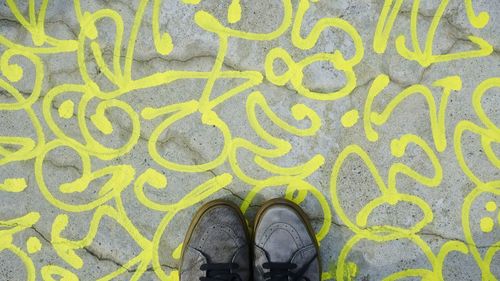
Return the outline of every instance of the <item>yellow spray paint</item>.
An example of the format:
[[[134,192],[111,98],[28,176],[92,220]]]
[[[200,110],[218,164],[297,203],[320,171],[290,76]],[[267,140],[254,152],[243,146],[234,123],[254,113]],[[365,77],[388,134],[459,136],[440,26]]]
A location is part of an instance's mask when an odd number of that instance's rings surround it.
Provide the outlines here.
[[[468,36],[469,41],[477,46],[477,50],[463,51],[455,53],[437,55],[433,53],[434,40],[436,37],[436,33],[450,0],[440,0],[439,5],[433,17],[426,35],[424,48],[422,50],[418,35],[420,0],[413,0],[413,4],[411,10],[410,26],[411,50],[406,46],[407,38],[403,35],[399,35],[396,39],[395,45],[398,53],[403,57],[407,59],[416,61],[421,65],[426,67],[434,63],[450,61],[454,60],[488,56],[493,52],[493,47],[486,41],[480,37],[474,36]],[[400,12],[404,0],[385,0],[383,6],[377,25],[373,42],[373,48],[375,52],[380,54],[385,52],[393,26]],[[481,12],[477,17],[472,7],[472,0],[465,0],[466,13],[469,21],[475,28],[482,28],[488,23],[489,15],[487,12]]]
[[[389,149],[394,158],[402,158],[410,145],[424,155],[434,171],[430,174],[424,174],[401,162],[393,162],[386,173],[381,173],[368,152],[357,144],[348,144],[337,156],[332,170],[329,197],[306,180],[328,161],[319,153],[304,162],[284,167],[272,162],[294,150],[292,144],[261,124],[257,117],[257,109],[284,134],[312,139],[321,130],[322,120],[313,107],[300,103],[289,108],[295,124],[289,123],[277,114],[267,102],[265,93],[254,90],[245,97],[244,92],[262,83],[264,78],[279,87],[289,83],[298,94],[319,103],[331,102],[350,95],[357,85],[355,68],[363,59],[365,52],[362,39],[355,27],[346,20],[335,17],[322,18],[315,23],[307,35],[303,36],[302,27],[308,11],[316,1],[300,0],[295,8],[290,0],[281,0],[281,22],[262,34],[235,29],[231,26],[247,16],[239,0],[228,1],[227,19],[228,25],[207,11],[197,10],[192,21],[202,29],[216,35],[220,46],[210,71],[189,71],[169,70],[134,78],[134,57],[137,38],[148,6],[152,9],[151,27],[154,47],[160,55],[167,56],[173,51],[174,43],[168,32],[160,30],[160,10],[167,6],[160,0],[139,0],[132,26],[126,27],[119,12],[108,8],[84,12],[78,0],[73,0],[74,12],[80,27],[77,38],[68,40],[58,39],[45,33],[45,21],[49,0],[42,0],[38,6],[34,0],[28,0],[28,15],[24,16],[14,0],[6,0],[7,5],[15,18],[31,36],[33,46],[25,46],[0,35],[0,43],[6,50],[0,55],[0,88],[13,98],[13,102],[0,102],[1,111],[18,111],[27,115],[35,132],[34,137],[0,136],[0,165],[34,159],[34,177],[44,199],[62,212],[52,222],[50,241],[62,264],[42,266],[39,273],[35,269],[32,256],[46,249],[36,237],[26,240],[26,252],[14,244],[13,235],[32,227],[41,218],[38,212],[0,222],[0,251],[10,251],[25,265],[27,280],[79,280],[77,271],[85,266],[81,254],[83,249],[92,245],[104,217],[110,219],[124,230],[141,250],[121,267],[98,280],[111,280],[134,269],[130,279],[137,280],[151,267],[160,280],[178,281],[179,271],[164,272],[159,256],[161,238],[169,228],[170,223],[180,211],[189,208],[226,188],[235,178],[251,186],[240,207],[245,213],[258,194],[268,188],[284,187],[286,198],[301,204],[309,195],[321,209],[323,221],[316,234],[320,242],[329,234],[334,211],[338,218],[353,234],[345,244],[335,262],[336,266],[322,273],[322,279],[353,280],[363,270],[347,257],[360,241],[383,243],[403,239],[415,245],[427,258],[431,268],[408,268],[387,276],[384,280],[396,280],[408,277],[420,277],[424,280],[443,280],[443,269],[447,256],[453,252],[472,256],[481,270],[483,280],[496,280],[491,271],[491,263],[500,246],[500,240],[483,252],[478,251],[471,229],[471,219],[479,220],[480,229],[487,234],[500,224],[500,213],[496,215],[498,202],[490,201],[484,206],[488,214],[481,218],[470,217],[471,205],[483,194],[500,196],[500,181],[487,181],[469,166],[463,153],[462,136],[466,131],[480,136],[483,152],[493,167],[500,169],[500,160],[491,146],[500,143],[500,130],[486,114],[481,105],[482,96],[491,89],[500,87],[500,78],[487,79],[479,84],[473,94],[472,103],[481,125],[463,119],[454,129],[453,148],[462,171],[476,186],[463,201],[462,224],[466,243],[448,240],[436,253],[419,235],[420,231],[433,220],[435,214],[427,201],[417,195],[401,192],[396,180],[402,176],[428,188],[438,188],[443,179],[443,171],[438,156],[447,149],[446,113],[449,97],[462,88],[461,77],[455,76],[443,77],[432,84],[433,90],[422,84],[411,85],[393,97],[381,112],[373,111],[374,101],[389,84],[389,77],[381,73],[371,84],[363,111],[355,108],[345,112],[340,121],[345,129],[353,127],[361,117],[366,138],[373,142],[379,141],[379,134],[374,127],[386,124],[398,106],[415,95],[423,96],[429,111],[431,138],[427,140],[415,134],[404,133],[390,142]],[[301,50],[313,50],[322,34],[328,28],[344,33],[354,44],[353,56],[347,57],[339,49],[329,53],[317,52],[298,60],[293,58],[287,50],[276,46],[267,53],[264,64],[265,75],[257,71],[222,70],[231,39],[270,41],[289,33],[292,45]],[[228,162],[232,172],[216,176],[193,188],[178,202],[167,204],[149,199],[146,187],[169,192],[167,177],[161,171],[151,168],[141,172],[131,165],[110,165],[100,169],[93,167],[93,160],[109,161],[127,154],[138,144],[142,123],[159,120],[148,141],[149,156],[161,167],[174,172],[195,173],[210,171]],[[218,130],[224,145],[213,159],[191,165],[179,163],[166,158],[156,150],[160,136],[174,124],[184,122],[188,116],[199,116],[202,124]],[[427,33],[423,50],[417,35],[420,0],[413,0],[410,22],[410,50],[405,35],[398,35],[395,44],[396,50],[403,57],[426,66],[436,63],[487,56],[494,50],[485,39],[470,35],[469,39],[478,49],[448,54],[434,54],[433,47],[437,29],[449,1],[440,1]],[[351,218],[338,195],[340,170],[352,157],[359,157],[373,177],[378,193]],[[156,87],[186,79],[200,79],[206,83],[198,98],[179,103],[143,108],[137,111],[120,97],[132,91]],[[46,79],[43,55],[74,52],[83,83],[57,85],[42,95],[42,85]],[[72,151],[81,162],[80,176],[72,181],[55,186],[47,186],[44,170],[48,155],[60,147]],[[260,146],[244,138],[236,137],[216,110],[218,106],[233,98],[246,99],[246,117],[252,131],[268,145]],[[339,89],[325,93],[316,92],[304,85],[304,69],[313,63],[326,62],[345,75],[345,84]],[[370,215],[380,206],[393,206],[403,203],[412,205],[422,211],[422,217],[410,227],[370,224]],[[144,206],[163,215],[152,238],[146,237],[128,216],[121,193],[131,188],[137,200]],[[373,38],[373,48],[376,53],[383,53],[404,0],[385,0]],[[118,110],[126,115],[131,124],[129,139],[119,147],[109,147],[97,140],[89,126],[97,129],[105,136],[113,134],[116,125],[106,115],[111,110]],[[77,240],[65,239],[64,230],[72,223],[66,213],[92,212],[92,216],[87,233]],[[106,62],[99,42],[98,23],[104,20],[110,22],[115,34],[111,60]],[[22,57],[29,61],[35,74],[30,95],[25,96],[14,86],[23,80],[25,68],[11,62],[12,57]],[[106,178],[94,199],[77,204],[66,201],[60,195],[86,192],[91,182]],[[33,186],[24,178],[1,178],[0,192],[22,193]],[[484,28],[489,22],[489,14],[484,11],[476,14],[471,0],[465,0],[465,13],[473,28]],[[270,176],[256,179],[238,159],[238,154],[243,150],[252,154],[254,163]],[[113,85],[113,89],[103,90],[89,74],[86,62],[92,58],[100,71]],[[213,98],[214,84],[220,79],[242,79],[242,83]],[[56,121],[60,119],[75,119],[84,141],[73,138]],[[287,68],[283,74],[277,74],[273,66],[276,61],[282,61]],[[170,255],[178,261],[182,250],[180,243]],[[32,105],[41,100],[42,115],[37,115]],[[42,119],[56,138],[47,139]],[[52,109],[56,98],[62,101],[54,117]],[[202,0],[181,0],[184,4],[197,5]],[[434,96],[440,91],[439,105]],[[97,104],[92,112],[89,104]]]

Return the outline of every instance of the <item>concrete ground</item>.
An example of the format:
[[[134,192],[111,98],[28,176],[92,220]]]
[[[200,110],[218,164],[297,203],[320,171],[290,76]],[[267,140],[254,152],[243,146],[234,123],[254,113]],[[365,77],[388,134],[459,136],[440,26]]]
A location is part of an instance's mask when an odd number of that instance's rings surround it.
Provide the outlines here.
[[[286,197],[300,204],[310,217],[320,243],[324,280],[500,280],[500,266],[500,1],[417,0],[261,1],[160,0],[114,1],[0,1],[0,6],[0,280],[176,280],[182,241],[194,211],[206,201],[222,198],[239,204],[250,225],[259,206],[269,198]]]

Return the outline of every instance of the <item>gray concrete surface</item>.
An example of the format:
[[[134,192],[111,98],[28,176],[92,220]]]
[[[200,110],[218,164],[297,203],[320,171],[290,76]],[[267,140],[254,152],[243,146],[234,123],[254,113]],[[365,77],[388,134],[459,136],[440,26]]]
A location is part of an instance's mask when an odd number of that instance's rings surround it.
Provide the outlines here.
[[[28,1],[0,1],[0,172],[0,202],[0,280],[64,280],[55,272],[83,280],[175,280],[179,258],[173,253],[183,239],[193,212],[204,202],[221,197],[241,205],[250,222],[263,201],[288,194],[306,210],[320,239],[324,280],[441,280],[500,280],[500,129],[500,84],[494,77],[500,78],[500,1],[472,1],[473,13],[487,12],[490,20],[480,29],[466,12],[470,1],[425,0],[413,11],[416,0],[403,2],[388,36],[384,53],[376,52],[373,46],[385,1],[380,0],[300,1],[309,5],[299,33],[305,38],[317,23],[327,23],[312,48],[300,48],[292,39],[292,21],[280,36],[265,41],[229,36],[226,56],[217,58],[221,39],[195,21],[195,14],[205,10],[225,25],[244,32],[268,33],[279,28],[288,1],[241,1],[241,20],[228,24],[227,16],[231,1],[141,1],[145,6],[140,26],[133,23],[141,8],[140,1],[80,1],[50,1],[34,1],[32,21]],[[330,54],[338,50],[347,61],[356,54],[354,39],[339,28],[328,27],[329,22],[339,23],[339,19],[358,31],[364,52],[361,61],[352,67],[357,81],[345,97],[330,101],[305,97],[293,83],[277,84],[265,69],[266,57],[272,48],[284,48],[295,62],[322,52]],[[202,123],[211,115],[200,109],[172,124],[147,147],[159,124],[170,117],[167,113],[153,119],[140,115],[148,108],[158,108],[200,99],[208,81],[187,76],[172,81],[156,75],[174,70],[207,73],[222,59],[221,71],[240,71],[231,78],[218,77],[211,91],[211,100],[247,81],[245,73],[254,75],[256,82],[212,109],[232,136],[225,140],[215,125]],[[370,91],[379,75],[387,75],[389,83],[374,100],[370,111],[381,113],[404,89],[419,84],[431,90],[427,100],[419,92],[402,101],[383,124],[371,124],[379,139],[371,142],[363,122],[370,121],[370,112],[364,114]],[[326,95],[345,86],[347,75],[334,64],[322,60],[304,68],[303,87]],[[412,50],[412,13],[416,18],[418,42],[423,51],[427,35],[434,37],[432,54],[444,59],[427,65],[403,56],[396,46],[400,34],[406,36],[406,46]],[[283,123],[275,123],[259,105],[255,111],[257,124],[280,141],[263,139],[249,122],[247,101],[258,90],[276,117],[299,129],[289,131]],[[114,57],[123,73],[128,59],[132,64],[131,84],[111,81],[96,60],[91,41],[101,50],[103,60],[115,76]],[[159,11],[159,31],[170,35],[174,47],[166,56],[159,53],[153,41],[154,11]],[[161,158],[185,165],[199,165],[217,158],[225,146],[236,151],[236,164],[230,164],[231,152],[213,166],[183,171],[164,163]],[[462,86],[452,91],[442,114],[437,113],[445,95],[433,82],[451,76],[458,76]],[[305,113],[304,104],[322,123],[317,131],[303,135],[296,133],[316,122],[292,115],[292,108],[301,103],[297,110]],[[294,171],[259,167],[256,155],[280,167],[296,167],[314,159],[311,165]],[[154,168],[157,187],[167,178],[167,188],[155,188],[154,180],[144,184],[145,200],[135,191]],[[391,151],[392,140],[412,136],[403,156]],[[351,155],[341,164],[339,157],[358,146],[371,160]],[[238,147],[238,138],[268,150],[266,154]],[[114,106],[106,110],[104,120],[95,110],[104,103],[124,105],[130,113]],[[366,224],[360,221],[359,213],[378,198],[379,205],[368,213]],[[359,113],[358,121],[342,125],[342,116],[353,109]],[[444,9],[435,33],[428,31],[440,4]],[[126,57],[135,26],[139,27],[133,57]],[[117,43],[117,28],[109,14],[123,22],[123,39]],[[484,97],[474,104],[473,99],[483,81],[487,81]],[[465,53],[478,48],[469,36],[480,38],[486,47],[478,53]],[[273,64],[278,75],[286,72],[286,64],[278,60]],[[105,17],[95,23],[96,37],[91,39],[92,15]],[[280,153],[269,152],[276,143],[290,145]],[[291,1],[292,20],[296,20],[299,0]],[[121,153],[103,149],[124,147],[131,138],[133,143]],[[433,130],[429,115],[440,115]],[[50,36],[36,44],[39,34]],[[443,138],[448,142],[442,150],[438,147]],[[218,179],[213,186],[198,186]],[[152,147],[157,149],[159,157],[152,156]],[[94,141],[88,140],[84,123]],[[436,158],[436,169],[428,155]],[[295,186],[307,190],[294,193]],[[39,90],[33,84],[41,78]],[[47,2],[46,15],[40,13]],[[109,97],[117,88],[120,94]],[[395,189],[387,191],[392,181]]]

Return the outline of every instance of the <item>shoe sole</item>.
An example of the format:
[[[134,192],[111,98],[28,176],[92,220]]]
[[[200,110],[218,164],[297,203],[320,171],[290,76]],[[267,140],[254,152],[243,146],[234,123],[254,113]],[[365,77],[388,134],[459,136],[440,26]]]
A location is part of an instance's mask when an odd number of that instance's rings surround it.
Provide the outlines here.
[[[223,200],[213,200],[201,206],[194,216],[188,229],[184,240],[180,263],[182,265],[184,254],[189,243],[191,239],[193,231],[198,224],[203,215],[209,210],[215,207],[222,206],[228,207],[234,210],[238,215],[244,228],[245,236],[247,241],[249,241],[250,236],[247,224],[245,219],[239,207],[234,203]]]
[[[321,261],[319,254],[319,244],[316,238],[316,236],[311,224],[309,218],[306,213],[302,209],[302,208],[295,203],[289,200],[282,198],[275,198],[268,201],[261,206],[256,215],[252,235],[252,241],[255,241],[255,236],[256,230],[265,211],[271,207],[278,205],[283,205],[291,208],[298,214],[306,228],[308,233],[312,240],[318,254],[319,276],[321,281],[322,270]]]

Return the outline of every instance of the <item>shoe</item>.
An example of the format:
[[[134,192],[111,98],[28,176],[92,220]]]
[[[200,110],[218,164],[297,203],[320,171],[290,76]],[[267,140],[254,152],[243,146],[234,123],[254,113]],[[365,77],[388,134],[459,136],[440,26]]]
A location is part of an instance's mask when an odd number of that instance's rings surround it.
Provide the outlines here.
[[[292,202],[284,199],[274,199],[267,202],[261,207],[256,216],[254,227],[254,244],[253,248],[254,260],[253,270],[254,280],[259,281],[269,280],[274,281],[302,280],[311,281],[319,281],[321,276],[321,269],[319,257],[319,249],[318,244],[308,218],[299,206]]]
[[[245,220],[241,212],[237,206],[231,203],[223,201],[213,201],[202,206],[195,216],[188,230],[184,243],[180,269],[180,281],[216,281],[228,280],[249,281],[251,277],[251,265],[249,239],[248,228]]]

